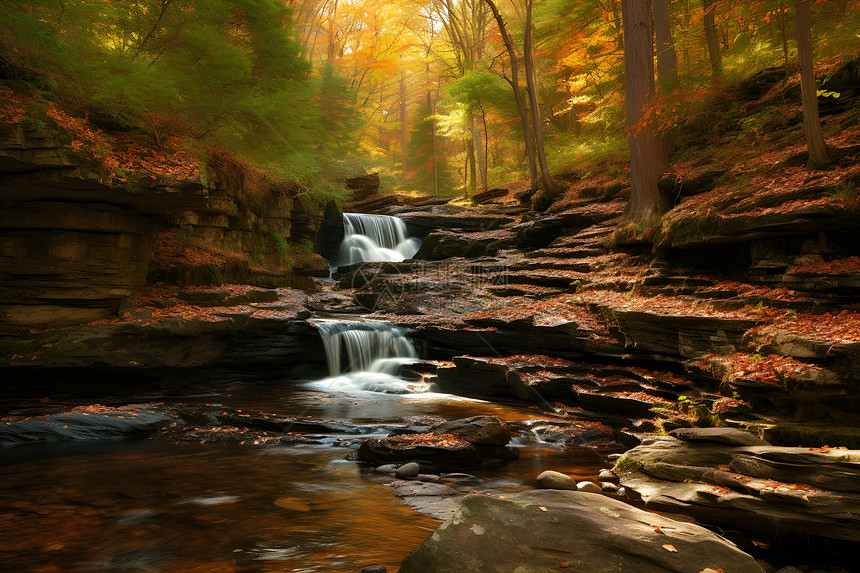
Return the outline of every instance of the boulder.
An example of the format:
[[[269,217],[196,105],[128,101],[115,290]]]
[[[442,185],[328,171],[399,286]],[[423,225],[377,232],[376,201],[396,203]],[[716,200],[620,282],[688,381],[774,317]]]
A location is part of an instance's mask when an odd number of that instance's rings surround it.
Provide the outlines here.
[[[418,463],[413,462],[409,462],[399,467],[395,472],[396,477],[400,479],[410,479],[415,478],[419,475],[420,467]]]
[[[476,416],[472,417],[443,422],[432,427],[430,431],[435,434],[451,434],[472,444],[478,445],[501,446],[508,444],[511,438],[511,432],[506,423],[495,416]]]
[[[572,477],[562,473],[551,470],[546,470],[537,476],[537,488],[542,489],[569,490],[577,490],[577,481]]]
[[[460,509],[403,561],[399,573],[421,573],[511,571],[522,573],[553,572],[568,569],[585,572],[626,571],[641,573],[698,573],[707,569],[722,570],[726,573],[762,573],[754,559],[723,538],[699,526],[675,521],[659,515],[646,512],[598,494],[552,490],[535,490],[507,496],[504,500],[482,495],[467,496]]]
[[[589,481],[582,481],[577,483],[577,490],[582,492],[593,493],[602,493],[602,488],[598,485],[593,482]]]
[[[518,456],[518,449],[511,447],[475,444],[452,434],[422,433],[424,434],[402,434],[379,438],[367,438],[359,448],[357,454],[358,458],[366,462],[376,465],[414,462],[420,465],[421,470],[432,470],[436,471],[465,469],[479,467],[495,467]]]

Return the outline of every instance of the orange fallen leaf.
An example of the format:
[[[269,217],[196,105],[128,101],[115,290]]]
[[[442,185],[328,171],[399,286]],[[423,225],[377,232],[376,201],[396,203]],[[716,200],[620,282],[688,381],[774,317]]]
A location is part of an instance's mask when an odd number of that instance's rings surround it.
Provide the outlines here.
[[[654,525],[656,526],[653,526],[655,532],[663,534],[663,532],[661,526]]]
[[[673,546],[669,544],[666,544],[662,545],[663,548],[670,552],[677,552],[677,549]]]
[[[542,511],[546,512],[547,510],[547,508],[543,506],[539,506],[539,509]]]

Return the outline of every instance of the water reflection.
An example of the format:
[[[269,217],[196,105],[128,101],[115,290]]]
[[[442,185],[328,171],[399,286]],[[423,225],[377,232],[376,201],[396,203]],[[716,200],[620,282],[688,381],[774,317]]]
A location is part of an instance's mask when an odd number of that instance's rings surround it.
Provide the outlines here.
[[[390,488],[362,474],[357,465],[344,459],[347,449],[329,446],[255,446],[224,443],[174,444],[161,439],[136,442],[112,440],[0,449],[0,572],[65,572],[120,571],[143,572],[356,572],[370,564],[381,564],[396,572],[402,559],[436,528],[440,520],[415,512],[396,498]],[[222,403],[227,407],[291,416],[349,420],[360,423],[401,422],[408,416],[464,417],[492,413],[512,422],[540,415],[537,411],[439,395],[326,394],[295,386],[273,385],[235,390],[222,395],[185,399],[184,404]],[[535,444],[523,448],[521,458],[503,469],[476,473],[488,480],[479,489],[499,493],[529,488],[529,480],[548,467],[583,477],[593,477],[601,461],[594,454],[580,455]]]
[[[177,446],[151,441],[126,444],[121,450],[106,450],[97,456],[90,447],[84,455],[4,463],[0,475],[5,487],[0,492],[0,571],[163,571],[357,571],[367,564],[382,563],[395,570],[401,559],[436,527],[438,520],[413,512],[394,499],[389,489],[361,478],[354,463],[341,463],[343,449],[243,448],[230,446]],[[301,505],[276,503],[284,498],[299,500]]]

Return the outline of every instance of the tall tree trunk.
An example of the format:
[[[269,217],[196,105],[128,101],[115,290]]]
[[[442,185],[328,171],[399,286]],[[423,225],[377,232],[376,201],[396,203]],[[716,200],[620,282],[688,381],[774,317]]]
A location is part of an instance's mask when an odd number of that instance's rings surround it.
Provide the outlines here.
[[[523,51],[524,57],[524,65],[528,91],[532,123],[535,139],[535,148],[539,165],[541,186],[548,196],[546,199],[552,199],[556,191],[556,187],[549,172],[544,148],[542,122],[539,103],[538,89],[533,59],[533,33],[532,12],[533,0],[527,0]]]
[[[653,11],[656,41],[657,77],[661,90],[668,92],[677,85],[678,75],[678,60],[672,35],[667,0],[653,0]]]
[[[474,195],[477,187],[477,180],[476,167],[475,152],[474,131],[470,129],[470,137],[466,143],[468,171],[468,191],[467,196],[471,196]]]
[[[426,95],[427,99],[427,105],[431,112],[432,145],[431,158],[432,156],[432,167],[433,189],[434,195],[439,195],[438,189],[439,185],[438,178],[437,160],[436,155],[437,148],[436,125],[435,110],[433,103],[431,92],[428,90]]]
[[[817,96],[817,86],[814,73],[812,48],[810,0],[799,0],[796,5],[796,30],[801,77],[802,104],[805,130],[811,165],[817,167],[825,166],[832,161],[823,137],[819,115]]]
[[[489,6],[499,28],[501,36],[511,63],[511,77],[508,81],[511,85],[523,132],[523,139],[527,157],[530,176],[530,189],[535,190],[538,180],[533,134],[526,105],[521,93],[519,83],[519,61],[513,41],[508,32],[503,18],[493,0],[483,0]]]
[[[671,97],[672,90],[678,85],[678,60],[672,36],[667,0],[653,0],[653,12],[656,40],[657,78],[661,95],[664,99]],[[666,156],[670,156],[674,149],[675,129],[666,129],[661,135],[661,140]]]
[[[481,119],[483,127],[484,137],[484,159],[483,186],[483,190],[485,193],[488,189],[489,147],[490,145],[488,133],[488,128],[486,118],[486,113],[481,105]]]
[[[715,24],[715,11],[714,0],[703,0],[704,14],[704,29],[712,73],[712,79],[715,84],[722,83],[722,69],[720,47]]]
[[[665,164],[654,125],[642,124],[645,110],[655,97],[655,86],[652,42],[653,36],[651,5],[650,0],[622,0],[622,12],[624,36],[624,70],[628,137],[630,148],[632,190],[631,197],[625,210],[625,218],[638,222],[649,223],[664,213],[668,206],[660,192],[657,184]]]
[[[785,20],[786,16],[782,3],[780,1],[779,10],[779,18],[781,33],[782,47],[785,73],[787,79],[790,75],[788,43]]]
[[[327,46],[327,59],[326,63],[333,65],[334,61],[336,44],[336,37],[335,24],[337,16],[337,8],[338,0],[333,0],[332,7],[328,15]]]
[[[478,118],[473,114],[471,128],[472,139],[474,146],[474,151],[478,169],[479,176],[481,181],[481,186],[483,191],[487,191],[486,168],[486,160],[482,138],[482,135],[478,129],[477,123]]]
[[[405,83],[405,73],[401,67],[399,82],[400,108],[401,127],[400,132],[402,163],[402,177],[406,179],[407,175],[408,153],[407,155],[408,134],[407,111],[407,107]]]

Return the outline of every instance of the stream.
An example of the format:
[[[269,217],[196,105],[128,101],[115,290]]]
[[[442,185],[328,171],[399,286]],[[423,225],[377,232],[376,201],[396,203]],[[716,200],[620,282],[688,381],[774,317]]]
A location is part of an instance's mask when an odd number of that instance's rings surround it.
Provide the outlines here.
[[[503,405],[429,392],[413,392],[416,386],[395,376],[397,365],[415,360],[414,350],[400,331],[384,323],[349,323],[326,320],[317,325],[326,343],[332,377],[310,383],[272,378],[218,380],[219,393],[164,399],[163,407],[203,407],[268,413],[278,416],[334,420],[368,426],[368,433],[324,440],[314,444],[175,442],[161,436],[139,441],[116,439],[62,441],[0,449],[0,572],[89,572],[93,571],[176,572],[360,571],[366,565],[381,564],[391,571],[441,523],[441,519],[418,512],[394,495],[391,476],[381,476],[370,467],[345,459],[366,436],[385,436],[379,425],[408,423],[416,418],[431,416],[452,419],[485,414],[495,415],[521,428],[514,442],[521,457],[499,469],[470,472],[477,478],[469,487],[495,496],[530,488],[536,475],[547,467],[591,480],[605,463],[594,450],[559,447],[539,442],[520,422],[542,417],[540,410]],[[152,396],[140,396],[138,402],[154,402]]]

